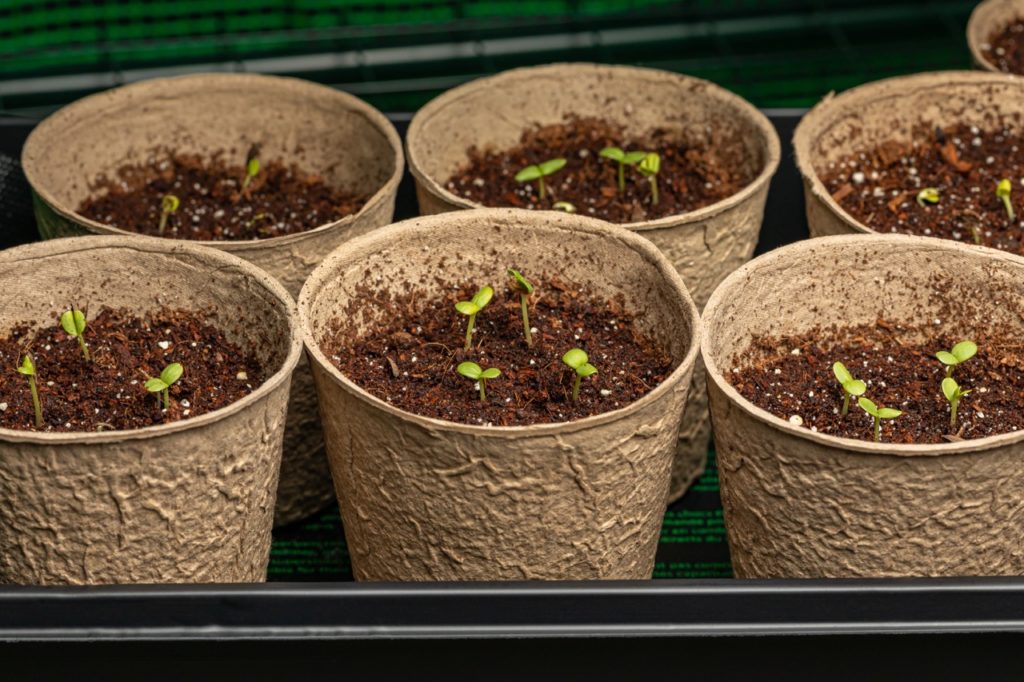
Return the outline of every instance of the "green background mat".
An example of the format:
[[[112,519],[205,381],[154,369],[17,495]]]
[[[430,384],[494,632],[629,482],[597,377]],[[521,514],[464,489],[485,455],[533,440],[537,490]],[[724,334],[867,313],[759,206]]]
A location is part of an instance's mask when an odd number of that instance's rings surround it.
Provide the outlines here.
[[[565,60],[640,64],[705,77],[741,94],[760,107],[809,106],[827,92],[886,76],[932,69],[970,67],[963,30],[975,0],[892,1],[888,0],[701,0],[685,2],[658,0],[487,0],[340,2],[336,0],[226,0],[215,4],[196,0],[73,0],[37,1],[0,0],[0,111],[36,115],[94,91],[135,80],[186,71],[249,71],[299,76],[348,90],[386,111],[413,111],[439,92],[470,79],[512,67]]]

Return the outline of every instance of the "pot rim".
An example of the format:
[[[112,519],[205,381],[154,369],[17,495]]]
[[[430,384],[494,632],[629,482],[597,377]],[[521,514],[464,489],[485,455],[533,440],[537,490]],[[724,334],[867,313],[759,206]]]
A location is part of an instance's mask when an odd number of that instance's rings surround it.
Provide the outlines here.
[[[700,223],[743,203],[767,185],[777,170],[781,157],[781,147],[778,135],[769,119],[762,112],[740,96],[710,81],[690,76],[652,68],[582,62],[561,62],[536,66],[515,68],[490,76],[477,79],[448,90],[430,101],[416,112],[411,121],[406,136],[406,154],[410,171],[414,178],[430,192],[448,203],[466,209],[482,209],[493,208],[466,199],[448,191],[443,185],[443,181],[431,177],[422,170],[417,155],[415,141],[422,134],[420,129],[434,116],[440,114],[449,104],[478,90],[503,87],[505,82],[531,78],[552,70],[574,69],[580,71],[617,73],[641,80],[671,80],[679,84],[694,83],[703,85],[702,96],[724,101],[749,118],[760,131],[765,143],[765,162],[757,176],[737,192],[721,200],[702,208],[649,221],[622,223],[603,222],[634,231],[656,230]]]
[[[1011,432],[958,442],[931,444],[876,443],[857,439],[833,436],[794,425],[747,400],[729,383],[716,363],[711,350],[715,342],[710,333],[711,323],[705,323],[702,328],[701,349],[709,382],[713,381],[719,390],[723,392],[731,407],[741,410],[748,416],[785,434],[828,447],[858,454],[901,457],[958,455],[988,451],[1024,441],[1024,431]],[[737,296],[742,290],[741,285],[751,271],[770,269],[781,259],[799,251],[865,243],[890,243],[894,246],[911,245],[924,252],[963,253],[963,249],[968,249],[969,253],[1010,262],[1020,269],[1024,278],[1024,258],[988,247],[950,243],[942,239],[899,234],[876,234],[869,234],[823,236],[786,245],[755,258],[731,273],[712,294],[704,310],[704,316],[708,321],[715,316],[722,301]]]
[[[649,241],[631,232],[598,219],[549,211],[541,212],[524,209],[489,208],[444,213],[405,220],[376,230],[346,242],[327,255],[306,281],[298,298],[298,315],[307,354],[330,378],[334,383],[354,397],[401,421],[434,431],[458,432],[483,437],[510,438],[552,435],[575,432],[599,426],[628,417],[660,399],[679,384],[693,367],[698,356],[701,328],[700,315],[679,274],[664,255]],[[324,282],[333,275],[335,264],[350,251],[378,251],[406,233],[429,230],[436,225],[456,220],[485,220],[498,214],[515,216],[525,221],[541,221],[568,232],[585,232],[623,243],[645,257],[669,283],[686,311],[691,327],[691,336],[687,353],[673,371],[648,394],[624,407],[568,422],[507,426],[491,426],[473,425],[427,417],[400,409],[373,395],[348,378],[329,361],[313,334],[309,311],[313,299],[322,290]]]
[[[984,0],[974,7],[969,18],[966,29],[966,36],[969,49],[974,63],[985,70],[996,73],[1004,73],[994,64],[985,57],[981,49],[981,43],[989,37],[981,33],[983,27],[982,22],[991,18],[996,23],[1001,17],[1011,15],[1000,10],[1013,8],[1015,4],[1018,10],[1017,15],[1024,18],[1024,3],[1017,0]]]
[[[879,91],[884,92],[895,84],[906,86],[900,92],[886,95],[892,97],[913,89],[936,89],[962,85],[979,86],[988,83],[998,83],[1016,86],[1024,92],[1024,79],[1018,76],[997,72],[959,70],[926,72],[877,80],[848,89],[837,95],[834,90],[827,94],[802,117],[794,131],[792,141],[796,165],[812,197],[822,202],[851,229],[859,233],[882,234],[853,217],[834,200],[821,180],[814,166],[816,159],[811,152],[811,146],[815,140],[816,128],[823,116],[846,109],[851,99],[874,95]],[[921,81],[934,81],[922,86]]]
[[[111,235],[146,236],[177,242],[189,242],[227,251],[245,250],[263,247],[270,248],[283,246],[309,238],[330,229],[348,226],[368,212],[374,210],[396,192],[405,169],[405,160],[401,139],[392,123],[378,110],[362,100],[346,92],[298,78],[246,73],[199,73],[143,80],[83,97],[63,107],[46,118],[33,129],[26,141],[22,151],[21,162],[24,173],[33,191],[53,210],[66,220],[86,225],[96,233]],[[311,92],[316,90],[329,92],[348,108],[359,113],[385,136],[394,157],[394,170],[388,179],[367,201],[358,212],[301,232],[264,239],[232,240],[188,240],[140,234],[86,218],[55,198],[49,188],[39,181],[34,162],[44,156],[36,151],[50,130],[61,126],[67,119],[82,110],[102,110],[107,101],[123,97],[123,93],[150,87],[155,83],[171,83],[188,87],[193,80],[198,85],[214,82],[233,83],[247,83],[248,88],[258,90],[263,87],[286,88]]]
[[[4,443],[32,443],[42,445],[72,444],[77,445],[92,445],[155,438],[184,431],[198,429],[231,416],[262,400],[269,394],[288,381],[301,356],[302,342],[295,303],[282,285],[264,271],[234,255],[194,244],[141,235],[123,236],[106,235],[94,236],[90,235],[49,240],[18,246],[0,252],[0,263],[11,262],[92,250],[121,249],[168,255],[178,253],[192,257],[218,270],[233,269],[240,272],[243,276],[256,281],[280,303],[287,318],[290,338],[288,351],[280,367],[253,392],[230,404],[208,413],[166,424],[157,424],[136,429],[107,431],[37,432],[5,428],[0,428],[0,447]]]

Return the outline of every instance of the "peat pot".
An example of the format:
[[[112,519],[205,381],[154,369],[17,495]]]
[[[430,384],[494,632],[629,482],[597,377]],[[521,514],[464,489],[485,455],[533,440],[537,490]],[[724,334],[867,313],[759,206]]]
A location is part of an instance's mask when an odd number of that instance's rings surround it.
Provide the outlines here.
[[[967,26],[967,39],[973,62],[979,68],[991,71],[1000,71],[997,65],[992,63],[984,54],[985,48],[993,34],[1004,30],[1011,23],[1024,19],[1024,0],[986,0],[977,5],[972,13]]]
[[[320,174],[329,182],[373,195],[358,213],[306,232],[260,240],[199,242],[248,260],[276,277],[294,297],[320,258],[345,240],[391,222],[398,185],[404,166],[400,140],[393,126],[381,113],[357,98],[331,88],[296,79],[246,74],[204,74],[150,80],[100,93],[75,102],[44,121],[29,135],[21,160],[34,193],[36,218],[42,238],[86,234],[132,234],[75,213],[79,203],[93,193],[89,185],[102,175],[113,177],[122,165],[147,161],[159,147],[208,157],[220,149],[246,149],[253,143],[260,143],[262,158],[296,162],[303,170]],[[304,359],[293,377],[276,518],[277,525],[303,518],[330,503],[332,495],[311,376]]]
[[[957,338],[969,338],[989,325],[1004,324],[1024,335],[1024,259],[995,250],[923,237],[896,235],[850,235],[805,241],[764,254],[728,277],[712,296],[705,311],[702,341],[721,481],[723,507],[734,572],[740,578],[783,578],[1013,575],[1024,574],[1024,533],[1018,512],[1024,501],[1024,432],[933,445],[877,443],[826,435],[777,417],[745,400],[725,378],[753,336],[801,334],[842,319],[850,325],[873,324],[881,317],[893,323],[933,325],[936,319]],[[848,276],[850,263],[856,263],[856,277]],[[937,292],[949,282],[948,297]]]
[[[708,81],[653,69],[580,63],[516,69],[454,88],[428,103],[413,118],[407,136],[408,160],[415,181],[421,215],[481,206],[448,191],[443,184],[458,169],[468,162],[468,147],[504,149],[516,146],[523,131],[533,126],[563,122],[567,114],[601,118],[624,127],[626,135],[642,135],[657,128],[707,136],[713,130],[742,144],[753,181],[734,195],[698,210],[655,220],[621,225],[652,241],[678,270],[699,309],[726,275],[751,257],[758,239],[770,180],[780,160],[780,142],[770,121],[744,99]],[[704,469],[710,432],[703,366],[698,360],[682,425],[669,500],[679,498]]]
[[[579,216],[508,209],[484,209],[404,221],[345,244],[324,259],[304,287],[299,299],[307,347],[316,380],[329,458],[357,580],[642,579],[652,573],[679,426],[696,357],[699,314],[678,275],[660,252],[636,234]],[[507,263],[521,263],[525,272],[552,273],[611,299],[624,294],[626,310],[636,315],[635,324],[670,355],[675,369],[646,396],[621,409],[567,423],[504,427],[475,426],[422,417],[400,410],[364,391],[339,372],[319,346],[343,309],[349,325],[373,325],[371,297],[356,292],[363,281],[385,295],[435,283],[436,275],[468,281],[504,282]],[[442,266],[448,253],[477,253],[482,243],[501,258],[464,259]]]
[[[79,300],[141,314],[165,307],[201,311],[234,343],[253,351],[265,369],[265,382],[249,395],[221,409],[194,417],[134,430],[60,433],[0,429],[0,583],[51,584],[261,582],[265,579],[291,374],[302,352],[293,301],[283,287],[263,271],[234,256],[195,245],[139,236],[57,239],[0,252],[0,326],[7,330],[22,320],[51,326],[63,301]]]
[[[910,142],[915,128],[923,124],[931,128],[962,122],[985,129],[994,126],[1000,118],[1024,114],[1024,81],[1015,76],[977,71],[950,71],[928,73],[891,78],[856,87],[837,95],[828,95],[803,117],[795,131],[793,141],[797,165],[803,178],[806,214],[811,236],[873,232],[872,228],[847,213],[830,194],[817,174],[829,164],[853,154],[868,151],[887,141]]]

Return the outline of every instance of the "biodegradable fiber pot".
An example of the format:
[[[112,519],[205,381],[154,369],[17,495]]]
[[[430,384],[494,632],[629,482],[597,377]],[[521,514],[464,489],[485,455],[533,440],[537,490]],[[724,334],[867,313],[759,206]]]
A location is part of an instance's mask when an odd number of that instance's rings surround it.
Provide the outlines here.
[[[318,391],[328,452],[356,577],[362,580],[620,579],[651,577],[680,421],[696,357],[699,317],[678,273],[650,243],[624,230],[584,217],[509,209],[486,209],[404,221],[341,246],[315,270],[300,295],[301,317]],[[670,353],[676,368],[655,390],[625,408],[572,422],[512,427],[471,426],[417,416],[397,409],[361,389],[339,372],[318,345],[346,306],[358,306],[345,322],[363,330],[374,323],[371,311],[358,309],[360,282],[393,292],[436,285],[437,275],[454,282],[504,282],[509,262],[520,263],[532,273],[555,273],[610,298],[623,294],[640,330]],[[478,253],[482,243],[501,258],[460,259],[455,267],[448,253]]]
[[[935,445],[898,445],[834,437],[791,424],[746,401],[725,378],[754,336],[800,334],[842,319],[852,325],[873,323],[880,317],[899,323],[930,324],[941,316],[943,328],[964,339],[990,324],[1005,324],[1024,336],[1024,260],[999,251],[923,237],[895,235],[850,235],[805,241],[767,253],[735,272],[715,291],[705,310],[701,352],[706,362],[727,533],[735,576],[745,578],[1020,575],[1024,572],[1024,533],[1018,513],[1024,501],[1024,432]],[[955,278],[950,299],[939,294],[935,284]],[[857,263],[857,277],[849,277],[849,263]]]
[[[885,79],[848,90],[839,95],[828,95],[803,117],[795,131],[793,140],[796,161],[804,182],[806,216],[812,237],[842,234],[874,232],[871,228],[847,213],[832,197],[819,177],[818,170],[845,157],[872,149],[887,141],[910,142],[915,128],[923,124],[932,127],[962,123],[987,128],[996,126],[1001,118],[1024,114],[1024,81],[1015,76],[974,71],[949,71],[928,73]]]
[[[198,246],[139,236],[62,239],[14,248],[0,253],[0,325],[5,331],[21,320],[55,325],[55,301],[86,300],[95,306],[122,307],[139,315],[165,306],[207,312],[209,320],[240,346],[253,349],[265,369],[266,381],[251,394],[222,409],[185,420],[128,431],[45,433],[0,429],[0,583],[69,584],[196,582],[260,582],[265,580],[290,378],[302,352],[294,304],[283,287],[262,271],[241,259]]]
[[[248,260],[275,276],[294,297],[321,257],[346,240],[392,221],[397,188],[404,166],[400,138],[384,115],[352,95],[297,79],[241,74],[203,74],[145,81],[84,98],[60,110],[40,124],[27,140],[21,161],[34,193],[37,223],[44,238],[82,234],[132,234],[88,219],[75,212],[81,201],[92,194],[91,183],[104,174],[112,178],[122,165],[147,161],[157,147],[206,156],[223,149],[245,150],[258,141],[263,158],[289,160],[337,185],[373,195],[358,213],[306,232],[262,240],[201,242]],[[276,519],[278,525],[301,518],[329,504],[332,495],[311,376],[304,360],[293,378]]]
[[[780,161],[780,142],[769,120],[745,100],[708,81],[652,69],[577,63],[515,69],[452,89],[427,104],[413,117],[406,140],[410,169],[415,179],[421,215],[481,206],[447,191],[443,183],[468,160],[468,147],[504,149],[516,146],[523,131],[533,126],[562,122],[567,114],[598,117],[623,126],[628,135],[643,135],[658,127],[700,136],[712,128],[744,145],[753,181],[735,195],[696,211],[650,221],[622,225],[655,243],[677,269],[700,309],[723,277],[750,258],[758,240],[769,183]],[[702,364],[698,360],[681,429],[669,500],[677,499],[704,469],[710,429]]]
[[[983,47],[995,33],[1003,31],[1009,24],[1024,19],[1024,0],[986,0],[976,6],[972,13],[967,26],[967,40],[974,64],[984,70],[999,72],[1001,70],[985,56]]]

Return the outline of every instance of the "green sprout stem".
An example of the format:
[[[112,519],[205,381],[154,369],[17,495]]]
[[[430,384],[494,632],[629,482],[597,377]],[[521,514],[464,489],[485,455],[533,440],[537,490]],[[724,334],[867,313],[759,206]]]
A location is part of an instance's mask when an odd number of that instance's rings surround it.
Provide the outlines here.
[[[146,390],[157,395],[158,407],[162,406],[164,410],[170,409],[169,387],[179,380],[183,373],[183,366],[179,363],[171,363],[163,369],[158,377],[149,377],[145,383]]]
[[[41,428],[43,424],[43,420],[40,397],[39,396],[36,380],[34,376],[29,376],[28,378],[34,411],[35,423],[36,428]]]
[[[174,214],[178,209],[180,205],[180,200],[174,194],[166,194],[161,201],[161,213],[158,228],[158,234],[163,235],[170,215]]]
[[[250,148],[247,154],[246,163],[246,174],[242,184],[242,188],[243,192],[247,190],[248,186],[260,171],[260,162],[258,158],[259,150],[259,145],[254,143]]]
[[[479,289],[469,301],[460,301],[455,304],[456,311],[467,316],[468,320],[466,333],[464,350],[469,351],[472,346],[472,336],[474,328],[476,315],[489,303],[493,296],[493,288],[486,286]]]
[[[996,194],[1002,201],[1006,210],[1009,220],[1012,221],[1015,219],[1015,213],[1010,198],[1012,187],[1012,183],[1007,177],[997,183]]]
[[[858,402],[859,406],[874,419],[874,442],[880,442],[880,425],[882,419],[893,419],[901,415],[902,411],[893,408],[881,407],[877,406],[873,401],[864,397],[859,397]]]
[[[935,353],[935,357],[946,366],[946,370],[945,377],[950,378],[955,368],[960,364],[973,357],[977,352],[977,347],[975,343],[968,340],[957,342],[949,351],[939,351]]]
[[[475,322],[476,313],[474,313],[469,316],[466,333],[464,350],[469,351],[472,346],[472,335]]]
[[[844,393],[844,401],[840,416],[844,416],[848,413],[850,400],[851,396],[860,396],[864,394],[866,390],[866,385],[863,381],[855,379],[845,366],[840,362],[835,362],[832,367],[834,375],[841,385]]]
[[[649,152],[639,164],[638,169],[643,176],[647,177],[651,187],[651,201],[652,205],[657,205],[659,201],[657,181],[657,175],[660,170],[660,157],[657,153]]]
[[[501,371],[496,368],[483,369],[476,362],[467,361],[459,364],[456,369],[458,373],[465,377],[478,382],[480,399],[481,403],[486,401],[485,383],[487,379],[493,379],[501,376]]]
[[[86,343],[84,340],[84,332],[86,328],[86,320],[85,313],[71,305],[68,310],[63,313],[60,318],[60,323],[65,332],[77,339],[85,360],[87,363],[91,361],[90,354]]]
[[[528,298],[534,289],[533,285],[519,272],[512,268],[508,268],[507,273],[512,279],[513,288],[519,292],[520,296],[520,301],[524,330],[524,334],[528,347],[532,347],[533,341],[529,319],[528,308]]]
[[[941,388],[944,395],[949,402],[951,409],[950,426],[955,432],[957,425],[957,415],[959,403],[963,396],[971,392],[971,389],[962,389],[952,377],[947,377],[942,380]]]
[[[620,148],[616,147],[606,147],[599,152],[599,156],[616,161],[618,165],[617,170],[617,176],[618,192],[621,194],[625,192],[625,179],[624,170],[626,165],[634,165],[642,160],[646,156],[646,152],[640,151],[626,152]]]
[[[552,174],[563,168],[567,162],[565,158],[554,158],[534,165],[528,166],[520,171],[515,176],[516,182],[527,182],[531,180],[537,180],[539,199],[542,200],[546,198],[546,189],[544,181],[544,177]]]
[[[18,372],[27,376],[34,410],[35,426],[38,429],[43,427],[43,418],[40,398],[36,381],[36,368],[30,354],[26,353],[22,363],[18,368]]]
[[[582,350],[578,348],[573,348],[566,352],[562,358],[563,363],[575,371],[575,378],[572,395],[573,402],[578,402],[581,383],[581,379],[597,373],[598,371],[596,367],[589,363],[587,354]]]
[[[524,335],[528,346],[532,347],[533,341],[529,320],[528,309],[527,294],[520,292],[520,300],[524,331]]]

